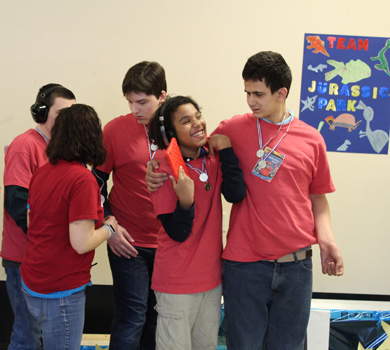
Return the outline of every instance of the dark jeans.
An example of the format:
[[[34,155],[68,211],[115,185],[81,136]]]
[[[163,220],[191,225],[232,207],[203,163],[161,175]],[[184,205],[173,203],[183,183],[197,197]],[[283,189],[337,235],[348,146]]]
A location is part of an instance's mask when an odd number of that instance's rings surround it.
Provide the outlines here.
[[[155,350],[155,336],[157,321],[157,313],[154,309],[156,302],[154,292],[150,290],[151,280],[156,249],[136,247],[138,253],[138,257],[129,259],[122,257],[118,257],[108,248],[108,255],[113,278],[115,308],[112,326],[109,350]]]
[[[223,288],[225,308],[225,313],[227,324],[227,349],[232,350],[303,350],[306,330],[309,318],[312,292],[312,259],[308,259],[289,263],[276,263],[263,261],[251,262],[237,262],[224,260],[223,271]]]

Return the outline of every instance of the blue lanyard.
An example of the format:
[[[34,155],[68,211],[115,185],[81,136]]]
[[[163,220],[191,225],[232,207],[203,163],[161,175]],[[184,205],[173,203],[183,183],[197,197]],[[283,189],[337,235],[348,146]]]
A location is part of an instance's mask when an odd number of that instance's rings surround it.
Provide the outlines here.
[[[49,141],[47,137],[38,129],[38,127],[35,128],[35,129],[38,133],[39,134],[43,137],[46,144],[47,145],[48,145]]]
[[[264,146],[263,147],[262,140],[262,134],[261,127],[259,119],[257,119],[258,140],[260,149],[263,150],[269,142],[277,136],[282,127],[285,123],[285,118],[287,114],[287,110],[286,112],[281,123],[280,122],[280,127],[275,135],[268,140]],[[266,157],[261,156],[260,158],[265,161],[268,157],[269,155],[273,153],[284,138],[287,134],[289,130],[292,123],[293,118],[293,114],[289,109],[288,112],[292,114],[291,115],[287,120],[289,120],[289,123],[287,129],[285,133],[280,139],[274,147],[266,156]]]

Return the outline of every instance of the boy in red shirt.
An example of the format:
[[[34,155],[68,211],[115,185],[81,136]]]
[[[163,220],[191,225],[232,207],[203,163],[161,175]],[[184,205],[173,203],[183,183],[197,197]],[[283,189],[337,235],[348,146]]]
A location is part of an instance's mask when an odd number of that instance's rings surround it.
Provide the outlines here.
[[[6,150],[4,174],[4,211],[2,245],[0,254],[2,258],[2,265],[5,269],[7,290],[12,309],[15,317],[10,342],[9,349],[41,349],[41,335],[37,325],[27,308],[21,289],[21,281],[19,268],[27,248],[27,201],[29,193],[29,185],[31,177],[35,171],[48,161],[45,152],[47,144],[51,138],[50,134],[55,120],[60,110],[70,106],[76,102],[74,94],[66,88],[58,84],[48,84],[40,88],[35,102],[31,107],[31,113],[36,124],[35,129],[30,129],[15,138]]]
[[[105,216],[114,215],[119,224],[117,234],[108,241],[108,254],[113,280],[115,308],[110,340],[110,349],[151,350],[155,350],[155,333],[157,314],[154,309],[156,301],[154,295],[150,288],[155,252],[157,245],[157,233],[161,225],[158,219],[154,216],[150,193],[145,184],[145,171],[147,162],[161,154],[149,138],[149,123],[155,111],[165,99],[167,86],[163,67],[156,62],[143,61],[131,67],[125,76],[121,87],[132,113],[115,118],[105,126],[103,132],[107,154],[107,160],[103,165],[93,170],[105,199],[104,204]],[[111,172],[113,177],[113,185],[107,197],[107,181]]]

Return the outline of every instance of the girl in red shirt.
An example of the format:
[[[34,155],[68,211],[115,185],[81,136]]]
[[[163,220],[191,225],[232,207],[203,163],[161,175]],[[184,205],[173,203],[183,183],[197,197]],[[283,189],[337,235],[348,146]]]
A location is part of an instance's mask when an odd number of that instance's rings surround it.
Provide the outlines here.
[[[205,146],[207,140],[206,123],[196,102],[189,97],[177,96],[167,100],[157,111],[150,125],[150,136],[160,148],[165,148],[174,136],[177,140],[185,163],[187,174],[184,169],[180,168],[177,180],[170,174],[171,181],[166,182],[158,191],[152,194],[155,213],[161,221],[163,226],[158,233],[158,243],[152,280],[152,287],[156,295],[158,316],[156,338],[157,349],[170,349],[215,350],[217,346],[222,287],[221,255],[222,251],[222,209],[220,192],[231,202],[239,202],[244,198],[246,191],[242,173],[228,137],[221,135],[214,135],[208,142],[220,151],[212,157]],[[173,174],[165,158],[160,161],[159,171]]]

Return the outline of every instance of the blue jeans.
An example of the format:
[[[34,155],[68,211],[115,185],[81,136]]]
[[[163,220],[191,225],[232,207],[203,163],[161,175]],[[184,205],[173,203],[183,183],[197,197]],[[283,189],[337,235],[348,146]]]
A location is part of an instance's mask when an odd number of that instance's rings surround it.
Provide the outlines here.
[[[11,350],[33,350],[42,349],[41,338],[41,334],[39,326],[35,319],[32,316],[29,311],[22,291],[20,271],[19,268],[5,268],[6,276],[6,286],[9,299],[14,315],[14,321],[13,328],[8,349]]]
[[[156,304],[154,292],[150,290],[151,280],[156,249],[136,247],[138,253],[137,257],[128,259],[123,257],[115,256],[108,246],[108,255],[112,273],[115,304],[115,308],[111,332],[110,345],[110,350],[155,350],[155,337],[157,321],[157,313],[154,308]]]
[[[227,349],[232,350],[303,350],[306,331],[309,318],[312,293],[312,260],[308,259],[289,263],[276,263],[264,261],[240,263],[224,259],[223,270],[223,286],[225,314],[227,323]]]
[[[84,289],[67,297],[51,299],[35,297],[23,290],[25,299],[28,307],[31,313],[38,323],[42,331],[43,344],[44,349],[57,350],[80,350],[80,346],[83,332],[85,308],[85,289]]]

